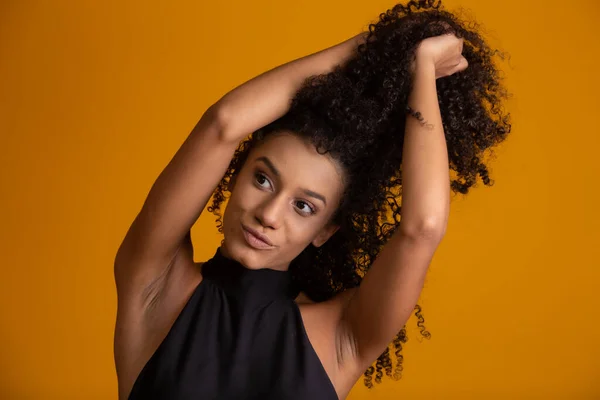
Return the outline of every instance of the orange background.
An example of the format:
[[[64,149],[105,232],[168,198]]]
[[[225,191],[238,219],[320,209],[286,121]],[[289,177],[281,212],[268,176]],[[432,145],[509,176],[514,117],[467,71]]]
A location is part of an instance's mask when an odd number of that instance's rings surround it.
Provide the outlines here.
[[[2,399],[117,399],[112,347],[116,300],[112,261],[118,246],[154,181],[206,108],[230,89],[272,67],[329,46],[358,33],[394,3],[387,1],[180,1],[2,1],[0,5],[0,186],[2,277],[0,281],[0,394]],[[435,257],[420,301],[433,340],[418,343],[414,318],[409,321],[411,340],[406,345],[404,378],[398,382],[387,381],[369,393],[359,381],[349,399],[600,399],[600,338],[599,138],[598,117],[600,84],[598,76],[600,3],[593,0],[575,2],[506,0],[501,1],[445,1],[448,10],[462,4],[484,25],[492,43],[511,53],[512,59],[503,64],[512,98],[513,132],[490,166],[495,187],[475,189],[468,197],[454,199],[447,234]],[[192,230],[197,262],[211,256],[219,242],[212,215],[205,213]]]

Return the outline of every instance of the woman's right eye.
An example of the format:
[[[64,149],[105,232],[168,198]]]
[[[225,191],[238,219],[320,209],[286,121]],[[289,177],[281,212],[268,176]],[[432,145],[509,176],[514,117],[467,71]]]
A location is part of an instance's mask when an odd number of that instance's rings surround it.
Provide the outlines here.
[[[269,188],[271,184],[264,174],[260,173],[256,173],[255,176],[255,182],[262,188]]]

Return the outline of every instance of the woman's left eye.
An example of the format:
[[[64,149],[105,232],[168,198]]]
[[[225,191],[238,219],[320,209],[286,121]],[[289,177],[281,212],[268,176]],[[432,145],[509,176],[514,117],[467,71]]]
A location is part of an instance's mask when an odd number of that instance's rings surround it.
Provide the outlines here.
[[[301,213],[306,214],[314,214],[315,212],[314,208],[312,207],[307,203],[303,201],[297,201],[296,204]]]

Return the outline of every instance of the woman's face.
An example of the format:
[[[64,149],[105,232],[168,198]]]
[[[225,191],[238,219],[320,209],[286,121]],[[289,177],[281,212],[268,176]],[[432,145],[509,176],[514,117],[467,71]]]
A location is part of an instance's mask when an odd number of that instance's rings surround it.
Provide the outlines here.
[[[337,209],[344,188],[342,170],[329,156],[319,154],[313,145],[295,135],[288,133],[278,133],[269,136],[258,146],[252,149],[243,167],[237,176],[223,218],[224,241],[222,248],[224,255],[240,262],[250,269],[267,268],[285,270],[293,259],[311,243],[316,246],[322,245],[338,228],[329,222]],[[262,234],[265,241],[258,240],[252,231]]]

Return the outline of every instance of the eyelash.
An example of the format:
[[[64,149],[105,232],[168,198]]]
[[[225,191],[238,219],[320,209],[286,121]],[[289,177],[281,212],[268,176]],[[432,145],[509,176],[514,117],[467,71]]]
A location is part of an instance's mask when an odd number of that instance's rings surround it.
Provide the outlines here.
[[[258,179],[263,178],[272,186],[271,182],[264,173],[258,172],[254,174],[254,180],[260,189],[267,189],[259,183],[258,184]],[[308,207],[310,211],[311,212],[307,212],[299,211],[300,214],[304,216],[311,215],[315,214],[316,211],[314,207],[309,203],[305,201],[301,200],[297,202],[302,203]]]

